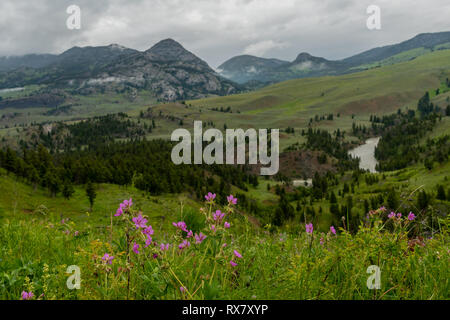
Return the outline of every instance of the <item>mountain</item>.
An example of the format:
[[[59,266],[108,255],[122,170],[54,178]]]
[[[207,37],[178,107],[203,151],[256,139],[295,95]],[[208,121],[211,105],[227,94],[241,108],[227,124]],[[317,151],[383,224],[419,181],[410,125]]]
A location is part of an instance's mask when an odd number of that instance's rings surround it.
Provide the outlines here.
[[[258,77],[259,81],[263,81],[267,79],[263,78],[272,70],[280,66],[284,65],[289,64],[289,62],[276,59],[267,59],[253,56],[249,55],[242,55],[233,58],[227,61],[218,67],[218,71],[221,75],[234,81],[238,83],[245,83],[255,79],[255,77]]]
[[[157,97],[162,100],[169,101],[184,99],[194,99],[204,97],[210,95],[226,95],[238,92],[240,90],[237,85],[217,74],[207,63],[188,51],[177,42],[171,39],[167,39],[158,43],[148,50],[144,52],[139,52],[129,57],[115,61],[102,69],[103,73],[100,78],[94,80],[101,81],[105,79],[114,79],[114,82],[128,83],[135,87],[149,89],[155,93]]]
[[[236,84],[222,77],[209,67],[207,63],[188,51],[179,43],[171,39],[167,39],[158,43],[146,51],[142,52],[120,46],[115,44],[101,47],[74,47],[57,56],[52,63],[41,68],[22,68],[3,74],[0,83],[0,88],[16,87],[32,84],[42,84],[60,88],[68,88],[76,93],[87,94],[94,93],[98,91],[104,92],[109,90],[122,91],[130,87],[138,89],[150,89],[158,99],[166,101],[201,98],[210,95],[224,95],[238,92],[241,88]]]
[[[129,56],[138,51],[115,45],[94,47],[74,47],[66,51],[59,55],[54,56],[44,64],[25,65],[23,64],[19,67],[11,71],[4,72],[0,78],[0,88],[6,88],[19,87],[34,84],[42,84],[61,87],[65,87],[67,82],[77,84],[84,78],[89,78],[93,76],[106,65],[123,56]],[[21,59],[27,61],[25,56]]]
[[[373,49],[339,61],[334,61],[302,52],[291,62],[245,55],[232,58],[221,65],[216,73],[206,62],[187,50],[179,43],[171,39],[161,41],[149,49],[143,52],[123,47],[116,44],[98,47],[74,47],[59,55],[29,55],[21,57],[8,57],[0,58],[0,88],[11,88],[34,84],[40,84],[59,89],[69,89],[74,93],[87,94],[111,91],[122,92],[131,88],[151,90],[159,100],[168,101],[202,98],[211,95],[226,95],[262,87],[269,84],[293,79],[346,74],[409,61],[436,50],[450,49],[450,32],[420,34],[402,43]]]
[[[47,54],[27,54],[29,55],[19,56],[0,57],[0,71],[11,71],[20,68],[28,67],[29,68],[41,68],[49,65],[57,59],[57,55]]]
[[[179,43],[172,39],[167,39],[159,42],[145,52],[147,58],[152,61],[157,61],[163,63],[178,63],[176,62],[188,63],[200,66],[204,68],[209,68],[208,64],[204,61],[199,58],[192,53],[188,51]]]
[[[426,33],[420,34],[411,39],[398,44],[390,45],[372,49],[345,59],[344,58],[343,62],[353,66],[368,64],[383,60],[410,50],[421,48],[432,50],[439,49],[434,47],[443,44],[450,43],[450,32],[440,32],[438,33]]]
[[[336,73],[336,70],[342,69],[343,63],[336,61],[331,61],[321,57],[316,57],[304,52],[305,53],[300,53],[294,61],[288,65],[285,65],[279,68],[279,72],[284,71],[287,75],[288,78],[296,78],[309,75],[319,76],[317,75]]]
[[[240,56],[232,58],[224,63],[219,68],[219,72],[223,76],[239,83],[244,83],[248,81],[264,82],[267,84],[298,78],[315,77],[327,75],[337,75],[355,72],[398,63],[408,61],[430,52],[450,48],[450,32],[440,32],[438,33],[430,33],[420,34],[413,38],[398,44],[372,49],[339,61],[332,61],[305,53],[299,54],[295,60],[289,63],[269,63],[269,61],[281,61],[274,59],[267,59],[255,57]]]
[[[306,53],[300,53],[294,61],[290,62],[274,59],[269,59],[246,55],[235,57],[225,62],[218,68],[218,72],[223,76],[238,83],[245,84],[250,83],[254,81],[266,83],[266,84],[284,81],[286,80],[311,76],[316,76],[333,73],[337,70],[341,70],[342,62],[330,61],[320,57],[316,57]]]
[[[107,46],[91,47],[74,47],[60,54],[53,63],[47,66],[44,70],[47,74],[39,81],[48,84],[58,84],[65,81],[71,81],[73,82],[80,79],[90,78],[102,72],[102,68],[119,59],[129,57],[139,51],[131,49],[115,44]]]

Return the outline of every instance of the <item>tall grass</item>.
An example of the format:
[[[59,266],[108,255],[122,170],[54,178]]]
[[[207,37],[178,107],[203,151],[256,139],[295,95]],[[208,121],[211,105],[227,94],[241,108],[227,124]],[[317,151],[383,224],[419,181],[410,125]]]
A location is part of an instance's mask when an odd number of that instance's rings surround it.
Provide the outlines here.
[[[1,251],[0,256],[0,299],[20,299],[23,291],[35,293],[33,299],[270,299],[449,299],[449,277],[448,218],[440,220],[440,232],[429,239],[408,237],[409,230],[422,221],[403,219],[389,219],[383,210],[372,211],[354,236],[341,229],[336,234],[328,233],[273,234],[255,227],[243,216],[235,212],[233,204],[220,208],[210,199],[200,212],[180,212],[180,219],[184,218],[187,225],[163,231],[155,231],[151,236],[152,244],[145,248],[146,235],[143,228],[136,228],[136,219],[141,213],[134,210],[132,206],[126,207],[121,216],[111,217],[112,226],[98,228],[88,223],[77,225],[69,221],[60,221],[50,215],[42,219],[6,220],[0,228]],[[81,271],[81,289],[68,290],[66,283],[69,276],[66,272],[68,265],[78,265]],[[381,268],[381,287],[378,291],[367,288],[368,268],[372,264]],[[189,235],[190,222],[196,230],[192,233],[203,233],[207,238],[200,242]],[[139,255],[133,250],[134,244],[139,244]],[[161,250],[161,244],[170,244],[168,250]],[[114,257],[111,261],[105,259],[105,252]],[[224,217],[213,215],[220,209]],[[231,224],[230,228],[225,228],[225,221]],[[145,221],[146,226],[152,225],[152,221]],[[180,249],[182,242],[186,246]]]

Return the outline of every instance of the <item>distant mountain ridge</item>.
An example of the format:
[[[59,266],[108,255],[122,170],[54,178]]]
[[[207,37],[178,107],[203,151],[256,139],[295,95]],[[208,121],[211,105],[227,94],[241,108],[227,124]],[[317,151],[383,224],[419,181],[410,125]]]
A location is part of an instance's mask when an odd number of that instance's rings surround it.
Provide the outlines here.
[[[113,44],[108,46],[88,47],[74,47],[59,55],[43,54],[32,54],[19,57],[0,57],[0,89],[19,87],[34,84],[40,84],[56,88],[70,89],[74,93],[87,94],[112,90],[122,92],[131,88],[151,90],[159,100],[168,101],[202,98],[211,95],[227,95],[261,87],[269,84],[292,79],[344,74],[412,60],[419,56],[435,50],[450,49],[450,32],[420,34],[413,38],[397,44],[372,49],[342,60],[334,61],[304,53],[300,53],[293,62],[245,55],[234,57],[225,62],[215,71],[204,61],[172,39],[164,39],[145,51],[140,51]]]
[[[373,62],[382,60],[406,51],[423,47],[424,48],[432,49],[436,46],[440,44],[450,43],[450,32],[439,32],[437,33],[423,33],[416,36],[411,39],[405,41],[398,44],[390,45],[372,49],[364,52],[342,60],[342,62],[347,63],[353,66],[363,64],[373,63]]]
[[[436,33],[428,33],[420,34],[409,40],[396,44],[372,49],[345,59],[337,61],[333,61],[318,57],[313,56],[308,53],[300,53],[294,61],[277,64],[270,64],[269,61],[273,61],[278,59],[273,59],[261,58],[253,56],[240,56],[234,57],[224,63],[217,69],[221,75],[234,81],[242,84],[248,81],[256,81],[270,83],[279,82],[292,79],[328,75],[336,75],[348,73],[375,67],[389,63],[385,60],[392,58],[390,63],[397,63],[413,59],[426,52],[442,49],[450,48],[450,32],[440,32]],[[441,45],[447,45],[440,48],[438,47]],[[419,51],[420,47],[424,51]]]
[[[52,63],[57,60],[57,55],[47,54],[29,54],[22,56],[16,56],[0,57],[0,72],[5,71],[11,71],[20,68],[41,68],[46,66]]]

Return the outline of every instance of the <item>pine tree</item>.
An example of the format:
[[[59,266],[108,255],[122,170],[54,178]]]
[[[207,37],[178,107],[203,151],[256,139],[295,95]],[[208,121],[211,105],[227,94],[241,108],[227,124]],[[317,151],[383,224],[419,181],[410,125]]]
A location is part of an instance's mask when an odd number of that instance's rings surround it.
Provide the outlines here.
[[[430,202],[430,200],[429,196],[426,192],[422,190],[419,194],[418,197],[418,207],[422,210],[427,208]]]
[[[437,189],[437,199],[440,200],[445,201],[446,199],[446,195],[444,187],[441,185],[439,185]]]
[[[387,203],[389,208],[393,210],[395,210],[397,209],[399,205],[399,201],[398,196],[395,190],[396,189],[391,188],[388,194]]]
[[[86,194],[89,200],[90,206],[90,212],[92,212],[92,210],[96,196],[97,196],[95,188],[91,181],[90,180],[87,184],[86,189]]]
[[[337,203],[337,199],[335,193],[332,191],[330,195],[330,204],[334,204]]]
[[[74,188],[70,182],[65,182],[63,186],[62,193],[65,199],[66,198],[68,200],[72,197],[75,191]]]

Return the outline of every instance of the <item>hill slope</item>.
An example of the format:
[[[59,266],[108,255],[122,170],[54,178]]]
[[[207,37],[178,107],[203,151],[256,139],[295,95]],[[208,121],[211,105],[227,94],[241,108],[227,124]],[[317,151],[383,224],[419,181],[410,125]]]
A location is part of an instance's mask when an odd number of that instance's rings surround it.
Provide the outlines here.
[[[269,86],[257,91],[225,97],[221,97],[190,101],[191,105],[205,109],[220,108],[229,108],[234,112],[240,112],[240,116],[236,117],[235,113],[220,113],[220,120],[226,122],[247,126],[282,128],[289,126],[305,127],[311,117],[317,114],[338,113],[349,116],[353,114],[364,116],[376,113],[380,114],[395,111],[400,107],[411,106],[415,107],[418,99],[428,90],[439,88],[446,78],[450,76],[450,50],[443,50],[427,54],[410,61],[345,75],[292,80]],[[219,119],[210,113],[201,115],[206,119]]]

